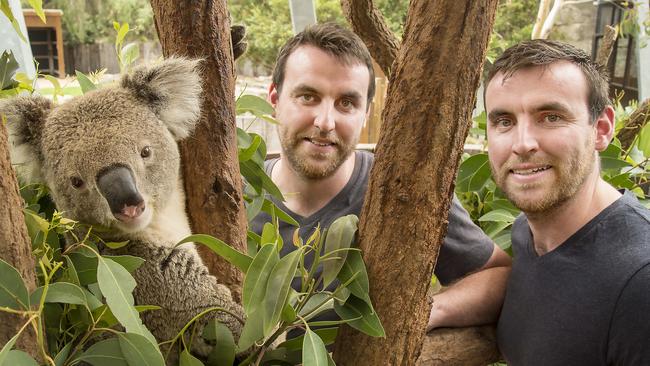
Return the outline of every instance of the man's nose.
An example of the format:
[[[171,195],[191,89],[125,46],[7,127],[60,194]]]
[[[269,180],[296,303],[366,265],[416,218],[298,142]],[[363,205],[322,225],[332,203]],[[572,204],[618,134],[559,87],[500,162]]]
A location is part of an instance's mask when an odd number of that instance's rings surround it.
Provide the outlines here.
[[[520,121],[517,125],[512,148],[513,152],[518,155],[525,155],[536,151],[539,147],[538,142],[537,130],[532,122],[524,121]]]
[[[334,106],[328,103],[322,103],[318,109],[317,114],[314,119],[314,126],[318,128],[321,133],[326,134],[335,129],[335,110]]]

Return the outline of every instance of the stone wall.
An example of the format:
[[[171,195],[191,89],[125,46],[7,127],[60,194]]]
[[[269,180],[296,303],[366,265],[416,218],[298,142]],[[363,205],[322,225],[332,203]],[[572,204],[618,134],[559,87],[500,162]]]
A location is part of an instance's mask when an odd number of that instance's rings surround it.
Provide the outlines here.
[[[572,4],[565,4],[558,15],[549,37],[551,39],[564,41],[584,50],[591,55],[594,34],[596,27],[597,6],[591,1]]]

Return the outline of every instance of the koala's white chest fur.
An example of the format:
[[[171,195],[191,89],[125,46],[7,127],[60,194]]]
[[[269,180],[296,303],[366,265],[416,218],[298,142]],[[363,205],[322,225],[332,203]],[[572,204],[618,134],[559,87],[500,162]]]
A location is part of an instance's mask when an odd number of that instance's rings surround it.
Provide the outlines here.
[[[135,238],[146,242],[159,243],[164,246],[171,247],[186,237],[192,234],[185,208],[185,197],[182,188],[182,180],[179,181],[177,185],[165,206],[155,211],[153,215],[151,223],[143,230],[132,235]],[[202,263],[197,251],[193,243],[187,243],[180,246],[180,248],[193,252],[198,262]]]

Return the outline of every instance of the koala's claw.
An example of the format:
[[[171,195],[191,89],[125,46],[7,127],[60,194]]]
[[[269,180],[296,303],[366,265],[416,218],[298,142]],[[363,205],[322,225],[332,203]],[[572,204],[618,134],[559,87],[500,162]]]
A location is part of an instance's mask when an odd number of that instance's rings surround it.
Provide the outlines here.
[[[233,55],[235,60],[245,53],[248,45],[245,39],[246,33],[246,29],[244,25],[231,25],[231,39],[233,51]]]

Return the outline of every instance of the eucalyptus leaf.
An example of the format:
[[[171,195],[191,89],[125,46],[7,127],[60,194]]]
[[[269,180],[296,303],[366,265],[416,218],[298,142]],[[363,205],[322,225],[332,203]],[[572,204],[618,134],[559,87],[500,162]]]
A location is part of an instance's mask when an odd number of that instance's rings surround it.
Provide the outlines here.
[[[111,339],[104,340],[94,344],[74,360],[77,362],[82,361],[90,364],[94,366],[129,366],[121,350],[118,338],[109,338]]]
[[[282,311],[287,300],[292,281],[303,250],[299,249],[288,254],[279,261],[274,267],[269,278],[266,290],[266,295],[264,299],[264,335],[269,336],[279,321]]]
[[[267,115],[272,115],[274,111],[273,107],[264,99],[260,97],[253,95],[243,95],[237,99],[236,104],[236,113],[241,114],[245,112],[250,112],[256,116]]]
[[[118,336],[119,344],[123,354],[129,365],[156,366],[165,366],[165,362],[155,340],[153,342],[149,339],[139,334],[133,333],[119,333]]]
[[[180,355],[180,366],[204,366],[204,365],[200,360],[195,357],[191,355],[187,349],[185,349]]]
[[[97,261],[96,257],[90,257],[81,252],[76,251],[68,254],[67,256],[73,264],[76,270],[76,274],[79,281],[79,285],[83,286],[97,282]]]
[[[278,207],[271,201],[266,198],[262,206],[262,210],[271,216],[277,216],[279,219],[296,227],[300,225],[295,219]]]
[[[116,262],[122,266],[130,273],[132,273],[143,264],[145,260],[139,257],[127,255],[123,255],[115,256],[105,255],[104,258],[108,258]]]
[[[497,209],[489,212],[479,218],[478,221],[483,222],[497,222],[510,223],[514,222],[515,218],[509,211],[502,209]]]
[[[99,256],[98,261],[97,276],[99,287],[106,299],[106,303],[110,308],[114,316],[116,317],[129,333],[136,333],[142,336],[147,337],[149,341],[155,343],[155,339],[151,333],[145,328],[134,306],[134,301],[132,293],[136,285],[135,280],[127,270],[115,261]]]
[[[36,13],[43,23],[46,23],[46,19],[45,14],[43,10],[42,4],[42,0],[28,0],[28,2],[33,9]]]
[[[3,365],[18,366],[39,366],[38,364],[31,356],[24,352],[19,350],[11,350],[7,355]]]
[[[339,327],[333,327],[331,328],[322,328],[313,330],[314,334],[315,333],[321,338],[325,345],[333,344],[336,338],[338,331]],[[303,346],[304,334],[303,335],[288,340],[278,345],[278,348],[285,348],[289,350],[301,350]]]
[[[63,366],[65,361],[68,357],[73,344],[73,342],[68,342],[57,354],[54,359],[55,366]]]
[[[8,0],[2,0],[0,3],[0,9],[8,19],[15,31],[19,37],[23,42],[27,43],[27,40],[23,34],[21,30],[20,26],[17,20],[13,14],[10,6]]]
[[[237,348],[239,353],[245,351],[264,336],[264,309],[257,307],[249,314],[247,314],[247,318],[243,328],[239,339]]]
[[[236,345],[232,334],[229,328],[223,324],[213,319],[204,327],[203,336],[206,339],[212,340],[216,342],[216,344],[208,355],[208,365],[217,365],[219,366],[224,365],[228,366],[233,365],[236,354]]]
[[[251,143],[247,148],[243,149],[239,149],[238,158],[240,162],[247,161],[251,159],[257,150],[262,140],[260,136],[256,135]]]
[[[242,272],[246,273],[253,259],[245,254],[241,253],[222,241],[209,235],[201,234],[195,234],[187,237],[175,245],[178,246],[185,243],[193,242],[205,245],[228,262],[240,269]]]
[[[344,320],[352,320],[347,323],[354,328],[368,335],[375,337],[385,337],[385,332],[377,315],[371,305],[364,300],[352,295],[351,295],[343,306],[335,302],[334,307],[337,314]]]
[[[123,247],[127,245],[129,242],[127,239],[126,241],[118,242],[106,242],[104,243],[108,248],[113,249],[118,249]]]
[[[358,217],[354,215],[347,215],[337,219],[330,225],[325,239],[324,250],[324,255],[343,248],[349,248],[353,244],[358,223]],[[326,288],[337,276],[344,264],[347,257],[347,251],[343,250],[336,253],[336,259],[328,260],[323,262],[323,270],[322,275],[323,287]]]
[[[12,79],[16,72],[19,68],[19,65],[14,55],[11,50],[5,50],[0,57],[0,90],[4,90],[10,87],[14,84],[14,80]]]
[[[324,343],[319,336],[308,328],[306,331],[304,338],[302,352],[302,361],[304,366],[327,366],[328,364],[327,351],[325,347]]]
[[[274,184],[270,177],[262,170],[264,169],[251,160],[239,162],[241,173],[249,183],[251,183],[258,193],[258,195],[262,193],[261,189],[265,190],[284,202],[284,198],[278,187]]]
[[[0,260],[0,307],[7,307],[16,310],[29,310],[30,304],[28,292],[24,282],[18,271],[8,263],[1,259]]]
[[[87,75],[77,70],[75,71],[77,78],[77,80],[81,89],[83,94],[84,94],[90,91],[97,89],[97,85],[94,84]]]
[[[0,365],[5,365],[5,362],[10,352],[15,344],[21,333],[17,333],[4,345],[0,351]]]
[[[352,251],[348,254],[344,264],[338,274],[337,277],[341,283],[345,283],[355,276],[351,283],[347,287],[350,291],[353,294],[357,297],[363,299],[368,303],[370,303],[370,299],[368,294],[369,290],[369,282],[365,266],[360,251]]]
[[[264,203],[265,199],[263,195],[258,195],[253,197],[251,202],[249,202],[246,206],[246,210],[247,218],[248,222],[250,222],[258,215],[261,210]]]
[[[132,42],[127,44],[121,49],[120,54],[120,59],[122,63],[123,67],[127,67],[133,63],[139,56],[139,48],[138,43]]]
[[[49,303],[60,303],[81,305],[87,307],[89,311],[91,311],[101,306],[101,302],[92,294],[88,291],[72,283],[60,282],[56,282],[48,285],[47,296],[46,294],[45,302]],[[30,297],[31,303],[39,303],[45,287],[41,286],[33,291]]]
[[[458,190],[463,192],[470,191],[479,191],[487,182],[491,176],[491,171],[489,166],[489,162],[487,154],[481,153],[469,157],[460,164],[456,185]]]
[[[273,245],[264,245],[256,255],[248,269],[244,281],[242,293],[242,298],[244,309],[247,314],[251,313],[254,307],[263,306],[264,302],[266,288],[271,272],[280,259],[278,253]]]

